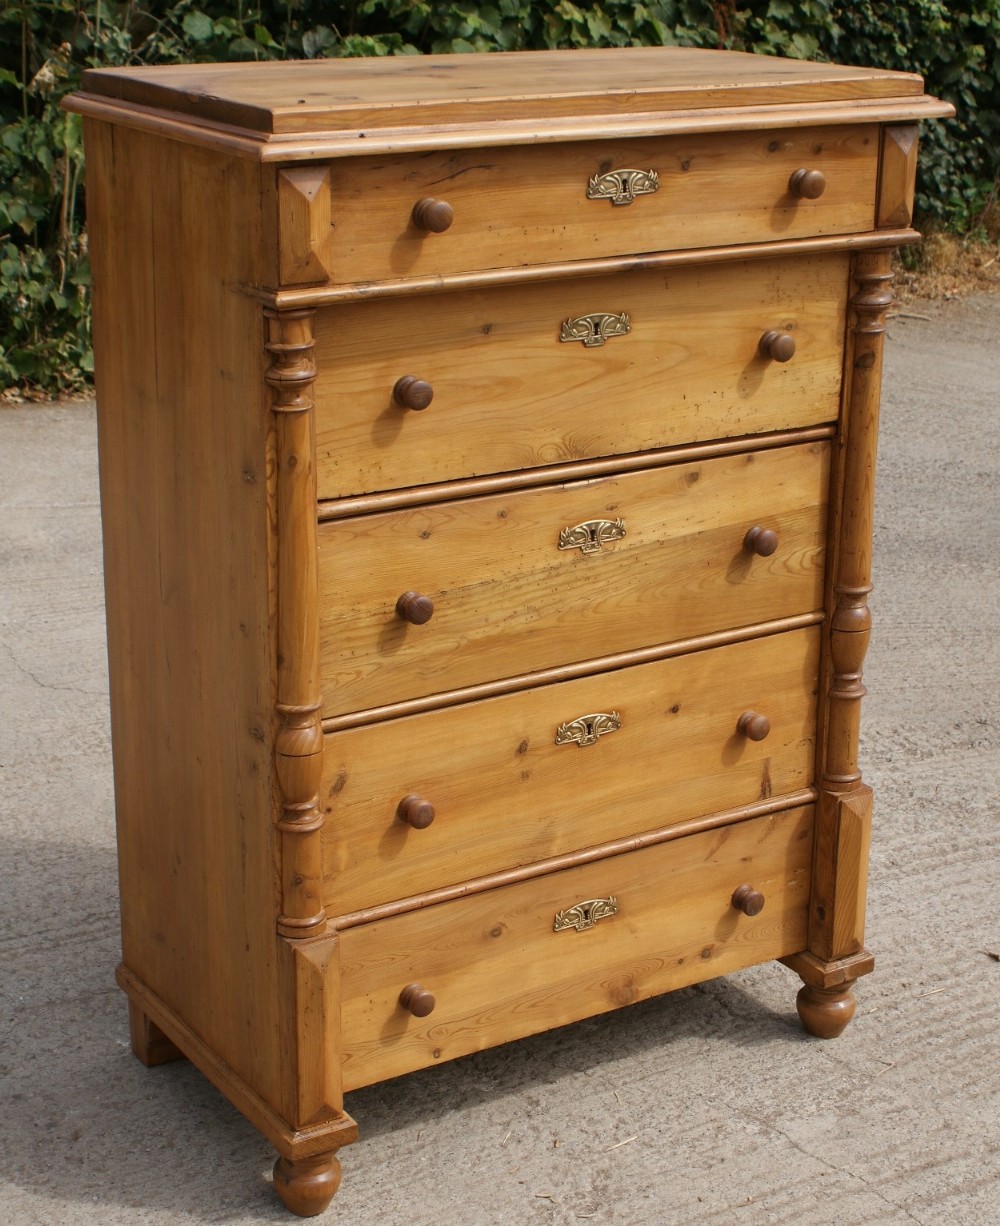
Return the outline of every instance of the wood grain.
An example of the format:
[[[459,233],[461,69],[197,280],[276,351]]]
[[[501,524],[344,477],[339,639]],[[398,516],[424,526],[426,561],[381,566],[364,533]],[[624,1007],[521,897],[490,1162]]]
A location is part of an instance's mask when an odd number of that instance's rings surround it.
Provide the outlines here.
[[[286,168],[277,171],[278,242],[280,283],[295,285],[327,282],[331,273],[323,262],[322,254],[326,251],[331,223],[331,200],[328,165],[320,164]]]
[[[503,493],[566,482],[589,480],[615,474],[669,466],[693,460],[701,460],[835,438],[839,435],[837,423],[712,441],[707,443],[682,445],[670,448],[545,466],[447,482],[441,482],[320,502],[317,511],[320,523],[339,519],[437,502],[457,501],[493,493]]]
[[[799,809],[750,821],[355,928],[342,933],[344,1080],[349,1089],[632,1003],[663,991],[796,951],[804,945],[813,818],[811,809]],[[585,899],[615,897],[619,911],[587,931],[553,932],[554,914]],[[399,1005],[399,992],[414,980],[434,994],[437,1006],[427,1019],[414,1018]],[[768,901],[756,918],[743,917],[730,905],[734,889],[751,877]]]
[[[321,803],[327,818],[324,837],[325,901],[332,916],[725,809],[788,793],[812,783],[819,630],[815,627],[464,706],[330,735],[326,741]],[[589,711],[619,711],[622,728],[587,747],[554,745],[558,725]],[[411,792],[429,798],[435,819],[426,829],[411,830],[396,812],[401,800]],[[770,714],[771,726],[766,742],[750,743],[736,732],[741,713],[751,704]]]
[[[524,145],[537,146],[590,139],[617,140],[697,133],[780,130],[800,126],[821,127],[847,124],[900,123],[954,116],[954,106],[927,95],[782,105],[777,103],[737,109],[719,108],[680,111],[656,110],[635,114],[598,116],[585,126],[575,116],[536,120],[514,119],[492,122],[484,115],[471,123],[418,125],[386,129],[346,130],[276,135],[196,119],[151,107],[80,91],[65,97],[62,108],[90,118],[209,149],[231,156],[286,166],[328,158],[353,158],[363,151],[364,155],[385,155],[462,148],[488,149]]]
[[[92,93],[265,133],[313,132],[334,129],[465,122],[484,116],[493,122],[528,114],[534,123],[547,118],[712,107],[911,97],[922,94],[922,79],[914,74],[686,48],[627,48],[623,49],[514,53],[498,56],[423,56],[412,59],[321,60],[260,64],[205,64],[87,70],[82,87]]]
[[[268,428],[260,308],[231,287],[255,276],[260,219],[243,208],[261,189],[255,165],[119,129],[87,126],[88,214],[94,275],[94,319],[110,674],[124,962],[274,1109],[294,1115],[279,1048],[286,1009],[277,994],[275,860],[272,787],[274,650],[269,617],[266,465]],[[217,225],[219,210],[245,216],[240,227]]]
[[[538,286],[530,296],[520,286],[439,296],[425,303],[402,299],[326,309],[316,315],[318,485],[321,498],[329,499],[488,473],[499,473],[837,420],[849,257],[838,254],[671,271],[628,272],[619,276]],[[628,313],[631,333],[591,349],[559,341],[562,321],[597,310]],[[394,404],[393,385],[408,373],[433,384],[433,404],[417,414]],[[762,333],[777,327],[795,337],[796,353],[791,362],[774,363],[757,353]],[[392,346],[372,346],[374,336],[392,336]]]
[[[133,1053],[146,1067],[153,1067],[184,1058],[184,1054],[155,1023],[136,1002],[130,999],[128,1003],[130,1040],[130,1045]]]
[[[882,133],[882,151],[880,164],[876,223],[879,228],[891,228],[910,225],[912,221],[917,163],[919,132],[917,124],[885,126]]]
[[[271,1142],[282,1156],[295,1160],[332,1151],[357,1140],[357,1125],[349,1115],[343,1112],[295,1127],[260,1094],[258,1085],[248,1081],[221,1058],[216,1050],[201,1037],[184,1018],[169,1007],[136,976],[121,964],[116,971],[117,982],[130,999],[190,1060],[209,1081],[224,1094],[258,1131]],[[293,1043],[286,1051],[286,1057],[296,1049]],[[328,936],[320,939],[329,942],[333,939]]]
[[[289,287],[276,290],[261,286],[244,286],[242,290],[273,309],[312,308],[356,302],[428,295],[511,285],[530,286],[537,283],[619,275],[626,272],[738,263],[744,260],[775,259],[791,255],[803,258],[834,252],[850,252],[918,244],[921,235],[910,227],[875,232],[716,246],[687,250],[661,251],[533,265],[507,266],[439,276],[406,277],[383,281]]]
[[[818,789],[810,787],[781,797],[705,815],[646,832],[576,850],[570,853],[480,877],[373,907],[336,916],[337,932],[408,912],[471,896],[625,854],[685,838],[691,835],[730,826],[734,824],[815,803]]]
[[[601,479],[321,524],[319,529],[320,647],[325,714],[333,715],[501,677],[771,618],[813,611],[821,605],[829,444],[816,443]],[[557,548],[561,529],[595,519],[622,517],[627,536],[592,554]],[[434,618],[423,627],[409,626],[395,614],[397,596],[417,586],[434,601]],[[759,523],[777,529],[784,544],[769,558],[753,558],[742,547],[747,527]]]
[[[820,766],[822,792],[817,811],[817,854],[810,926],[810,952],[831,962],[857,953],[863,942],[864,893],[869,836],[871,803],[864,791],[858,758],[861,701],[865,693],[862,670],[871,630],[870,591],[878,421],[886,314],[893,302],[889,252],[875,252],[857,256],[853,272],[858,291],[853,295],[849,378],[845,383],[845,406],[842,424],[843,456],[837,499],[837,541],[830,563],[832,583],[826,598],[831,604],[827,659],[825,666],[822,761]],[[842,806],[843,798],[858,794],[859,806]]]
[[[276,690],[275,779],[280,797],[279,813],[281,901],[276,927],[281,935],[294,938],[321,935],[326,921],[321,899],[321,850],[319,834],[323,819],[317,803],[323,751],[319,712],[321,700],[318,690],[318,637],[315,504],[316,496],[315,441],[311,388],[315,375],[311,311],[303,310],[266,314],[267,339],[264,347],[272,359],[263,376],[272,394],[271,409],[275,418],[272,514],[275,522]]]
[[[343,1116],[340,1038],[340,991],[339,936],[328,932],[319,937],[282,939],[278,947],[282,993],[294,1015],[294,1022],[290,1029],[292,1042],[286,1050],[287,1073],[295,1088],[295,1119],[300,1127],[321,1125]]]
[[[96,70],[66,106],[90,117],[86,129],[124,966],[133,1048],[147,1064],[186,1054],[278,1148],[274,1187],[297,1214],[321,1212],[340,1182],[336,1149],[356,1138],[343,1091],[779,956],[803,977],[800,1012],[812,1032],[832,1036],[853,1012],[852,981],[873,965],[862,944],[871,802],[858,765],[858,723],[868,634],[874,457],[890,247],[910,242],[916,119],[951,113],[913,75],[703,51],[659,49]],[[659,189],[628,204],[586,197],[589,180],[613,170],[655,171]],[[627,334],[590,348],[560,341],[562,322],[603,310],[627,318]]]
[[[870,124],[815,129],[680,136],[649,140],[570,143],[560,146],[498,150],[462,150],[395,157],[372,157],[330,162],[333,226],[318,256],[340,282],[462,272],[466,270],[718,245],[722,237],[733,244],[870,230],[874,212],[878,129]],[[592,176],[617,168],[654,169],[659,176],[660,190],[621,208],[585,195]],[[412,206],[426,195],[445,199],[454,211],[454,221],[445,234],[426,234],[412,225]],[[797,200],[787,189],[792,172],[805,165],[823,170],[829,187],[819,200]]]

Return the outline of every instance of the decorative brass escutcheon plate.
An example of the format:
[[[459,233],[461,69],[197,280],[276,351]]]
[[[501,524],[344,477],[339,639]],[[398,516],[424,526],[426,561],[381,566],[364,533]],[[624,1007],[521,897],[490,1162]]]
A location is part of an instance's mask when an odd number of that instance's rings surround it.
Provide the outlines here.
[[[626,534],[624,522],[620,517],[614,521],[604,520],[587,521],[573,527],[562,528],[557,545],[560,550],[568,550],[578,548],[586,555],[600,551],[606,543],[622,539]]]
[[[638,196],[652,194],[659,190],[658,174],[653,170],[622,169],[592,176],[589,180],[586,194],[588,199],[609,199],[614,206],[630,206]]]
[[[629,316],[624,312],[619,314],[599,312],[585,315],[564,321],[561,327],[560,342],[581,342],[586,347],[596,347],[604,345],[608,338],[630,334],[631,328]]]
[[[602,736],[620,730],[622,721],[619,712],[613,711],[609,713],[596,713],[583,716],[559,726],[555,738],[555,745],[576,744],[582,747],[592,745]]]
[[[618,913],[618,901],[613,897],[586,900],[562,911],[557,912],[554,919],[553,931],[558,932],[572,929],[579,932],[592,928],[600,920]]]

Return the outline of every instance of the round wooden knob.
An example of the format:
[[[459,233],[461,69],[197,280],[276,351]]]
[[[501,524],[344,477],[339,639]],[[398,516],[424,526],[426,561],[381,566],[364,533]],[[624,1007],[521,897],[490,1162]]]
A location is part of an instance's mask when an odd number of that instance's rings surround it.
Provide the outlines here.
[[[750,528],[744,537],[743,546],[746,551],[764,557],[772,555],[776,550],[779,544],[777,533],[758,525]]]
[[[398,598],[395,606],[397,615],[404,620],[415,625],[422,625],[430,620],[434,612],[434,605],[430,598],[416,592],[411,591],[403,594]]]
[[[431,403],[433,399],[433,388],[429,383],[412,375],[405,375],[398,379],[394,385],[392,394],[394,402],[400,407],[417,411],[426,409]]]
[[[402,991],[399,998],[400,1005],[416,1017],[424,1017],[430,1014],[435,1008],[436,1000],[432,993],[419,984],[414,983],[406,986]]]
[[[759,342],[759,352],[761,356],[782,363],[789,361],[794,356],[796,349],[796,343],[794,338],[791,334],[775,330],[769,330],[762,335]]]
[[[794,171],[789,180],[789,191],[794,197],[810,199],[817,199],[824,193],[826,186],[826,179],[822,172],[814,169],[801,168]]]
[[[443,233],[452,225],[454,218],[454,212],[451,205],[445,201],[433,198],[423,198],[414,205],[411,216],[414,225],[421,230],[436,233]]]
[[[435,817],[435,810],[430,801],[418,794],[409,794],[400,801],[397,810],[397,816],[415,829],[425,829],[431,825]]]
[[[770,732],[770,721],[766,715],[749,710],[740,715],[737,725],[737,732],[751,740],[757,742],[764,740]]]
[[[748,884],[742,884],[734,891],[731,901],[733,907],[748,916],[756,916],[761,912],[765,904],[765,899],[763,894]]]

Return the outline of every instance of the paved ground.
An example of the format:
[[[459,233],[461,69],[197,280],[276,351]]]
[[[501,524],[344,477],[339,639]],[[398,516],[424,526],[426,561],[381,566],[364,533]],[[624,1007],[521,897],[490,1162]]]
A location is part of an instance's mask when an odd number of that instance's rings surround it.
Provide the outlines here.
[[[1000,297],[910,308],[932,319],[898,318],[891,327],[877,526],[876,634],[866,673],[865,764],[878,799],[868,939],[879,960],[851,1029],[833,1044],[804,1038],[793,1013],[797,979],[774,964],[350,1096],[364,1139],[344,1153],[345,1183],[326,1220],[364,1226],[612,1223],[618,1226],[869,1223],[995,1226],[1000,1220],[1000,855],[1000,439]],[[265,1183],[272,1156],[267,1146],[188,1064],[145,1070],[128,1053],[124,1001],[111,980],[117,956],[116,893],[93,413],[87,405],[0,410],[0,853],[3,973],[0,980],[0,1220],[15,1226],[289,1222]]]

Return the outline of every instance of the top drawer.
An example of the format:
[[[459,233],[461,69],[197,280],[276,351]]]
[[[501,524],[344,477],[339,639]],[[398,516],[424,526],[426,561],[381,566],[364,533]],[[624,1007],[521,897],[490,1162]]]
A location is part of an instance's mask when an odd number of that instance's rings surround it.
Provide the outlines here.
[[[307,185],[297,170],[279,172],[282,245],[281,278],[284,283],[315,281],[324,268],[332,282],[394,279],[659,251],[773,241],[871,230],[874,223],[878,138],[876,125],[712,134],[346,159],[329,162],[325,176],[311,166]],[[414,205],[423,200],[443,201],[436,224],[453,217],[445,231],[421,230],[413,220]],[[796,196],[789,184],[799,169],[818,171],[826,183],[819,197]]]

